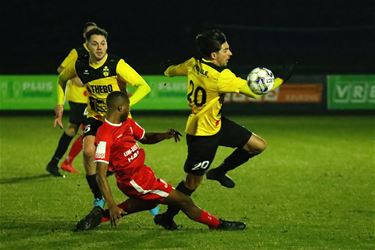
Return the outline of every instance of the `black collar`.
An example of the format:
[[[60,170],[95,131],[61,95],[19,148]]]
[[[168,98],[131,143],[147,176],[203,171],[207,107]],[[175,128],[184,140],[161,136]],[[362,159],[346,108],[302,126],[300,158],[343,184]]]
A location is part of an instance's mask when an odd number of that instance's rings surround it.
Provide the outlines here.
[[[213,63],[203,59],[199,59],[201,63],[203,63],[213,68],[219,72],[224,71],[222,70],[227,69],[227,67],[225,66],[218,66]]]

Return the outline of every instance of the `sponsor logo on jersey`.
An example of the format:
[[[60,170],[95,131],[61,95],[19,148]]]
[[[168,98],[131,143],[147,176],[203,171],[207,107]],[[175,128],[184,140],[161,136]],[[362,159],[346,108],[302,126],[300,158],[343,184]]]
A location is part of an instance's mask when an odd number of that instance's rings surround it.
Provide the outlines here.
[[[135,152],[138,150],[139,150],[139,146],[136,144],[135,143],[132,147],[125,152],[124,151],[124,156],[126,157]]]
[[[113,89],[112,85],[90,85],[91,91],[91,93],[104,94],[110,93],[113,92]]]
[[[95,158],[99,159],[103,159],[105,158],[106,150],[106,142],[104,141],[100,141],[98,144],[98,145],[96,149]]]
[[[89,70],[87,69],[85,69],[83,73],[83,75],[89,75]]]
[[[109,66],[105,66],[103,69],[103,76],[108,77],[110,73],[110,71],[108,67]]]

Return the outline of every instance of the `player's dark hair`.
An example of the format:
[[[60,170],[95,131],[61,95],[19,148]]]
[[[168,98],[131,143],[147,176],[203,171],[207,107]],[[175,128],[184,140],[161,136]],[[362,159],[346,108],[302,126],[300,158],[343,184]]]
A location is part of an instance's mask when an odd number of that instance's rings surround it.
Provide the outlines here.
[[[85,34],[85,37],[87,41],[91,39],[89,38],[93,35],[101,35],[105,37],[107,40],[108,36],[108,32],[105,30],[99,27],[96,27],[92,29]]]
[[[221,49],[221,45],[227,41],[225,34],[221,31],[217,29],[213,29],[201,33],[196,36],[195,41],[197,51],[199,55],[197,56],[202,57],[208,59],[211,57],[211,53],[219,51]]]
[[[129,99],[126,93],[119,91],[112,91],[107,97],[106,102],[108,109],[111,109],[116,107],[125,101],[125,102],[129,103]]]
[[[97,27],[97,24],[94,22],[89,22],[91,21],[87,22],[83,25],[83,33],[85,33],[87,28],[91,26],[93,26]]]

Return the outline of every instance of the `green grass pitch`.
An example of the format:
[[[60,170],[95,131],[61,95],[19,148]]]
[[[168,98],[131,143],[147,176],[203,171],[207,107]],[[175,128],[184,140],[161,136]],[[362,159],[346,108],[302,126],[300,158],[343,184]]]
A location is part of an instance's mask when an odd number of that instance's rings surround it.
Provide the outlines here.
[[[239,232],[223,232],[208,230],[206,226],[189,220],[184,214],[180,213],[176,218],[177,223],[183,225],[181,230],[173,232],[166,231],[154,224],[148,211],[130,215],[122,219],[118,228],[113,230],[107,222],[92,231],[77,233],[72,231],[76,222],[91,210],[92,198],[84,177],[81,154],[75,161],[75,166],[82,172],[77,175],[67,174],[67,178],[54,178],[46,175],[45,167],[54,150],[62,130],[52,128],[53,117],[41,116],[0,116],[0,249],[216,249],[375,249],[375,118],[371,116],[228,116],[266,139],[268,146],[266,151],[230,173],[237,186],[233,189],[226,189],[215,182],[206,180],[192,196],[197,205],[225,219],[245,221],[247,230]],[[172,140],[146,146],[146,163],[154,169],[157,175],[175,185],[184,177],[183,166],[186,155],[186,145],[184,139],[176,145]],[[165,117],[135,115],[136,120],[149,131],[163,131],[171,127],[183,131],[186,117],[171,116]],[[217,166],[232,150],[220,147],[212,167]],[[116,188],[114,178],[109,178],[116,201],[121,201],[125,198]]]

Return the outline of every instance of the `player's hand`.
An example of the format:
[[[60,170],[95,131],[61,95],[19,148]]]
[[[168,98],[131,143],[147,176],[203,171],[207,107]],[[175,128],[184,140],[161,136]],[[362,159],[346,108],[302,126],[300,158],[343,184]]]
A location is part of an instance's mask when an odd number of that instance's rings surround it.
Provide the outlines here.
[[[163,72],[164,71],[170,66],[173,65],[173,62],[169,59],[168,59],[164,61],[159,64],[159,65]]]
[[[168,139],[173,137],[175,141],[176,142],[180,141],[180,137],[183,135],[181,133],[174,129],[170,129],[165,133],[167,133]]]
[[[276,69],[272,72],[276,75],[275,76],[280,78],[284,80],[284,82],[288,81],[294,72],[295,68],[298,64],[298,61],[295,61],[292,63],[282,65],[279,69]]]
[[[63,129],[62,119],[63,113],[63,109],[64,111],[63,105],[56,105],[54,110],[55,114],[54,124],[54,128],[58,125],[59,127]]]
[[[126,212],[121,208],[117,206],[114,206],[109,208],[110,216],[111,226],[113,227],[117,227],[119,222],[119,220],[122,216],[126,215]]]

